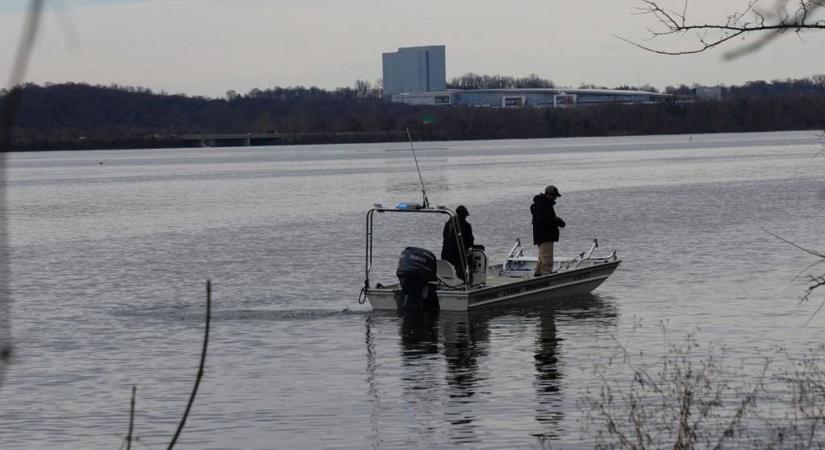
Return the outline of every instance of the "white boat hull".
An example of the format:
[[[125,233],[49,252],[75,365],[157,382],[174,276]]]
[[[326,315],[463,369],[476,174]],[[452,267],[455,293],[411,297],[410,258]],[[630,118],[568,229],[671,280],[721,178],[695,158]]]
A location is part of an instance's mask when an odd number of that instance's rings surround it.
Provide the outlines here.
[[[610,276],[621,261],[615,259],[539,277],[519,278],[503,276],[490,272],[484,285],[467,288],[451,289],[442,286],[436,290],[440,309],[448,311],[463,311],[495,305],[509,305],[527,303],[544,302],[558,298],[587,294],[591,292]],[[392,286],[369,288],[366,295],[375,310],[398,310],[397,300],[400,296],[400,288],[397,284]],[[495,272],[496,268],[491,268],[491,272]]]

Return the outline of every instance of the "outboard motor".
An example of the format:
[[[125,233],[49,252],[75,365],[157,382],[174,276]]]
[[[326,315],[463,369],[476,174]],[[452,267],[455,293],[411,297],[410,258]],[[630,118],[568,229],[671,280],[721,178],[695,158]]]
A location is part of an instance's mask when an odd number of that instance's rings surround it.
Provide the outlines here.
[[[430,310],[438,309],[438,302],[435,285],[429,283],[437,280],[437,260],[434,254],[426,249],[415,247],[407,247],[401,253],[396,274],[399,278],[401,290],[400,296],[397,300],[398,311]]]

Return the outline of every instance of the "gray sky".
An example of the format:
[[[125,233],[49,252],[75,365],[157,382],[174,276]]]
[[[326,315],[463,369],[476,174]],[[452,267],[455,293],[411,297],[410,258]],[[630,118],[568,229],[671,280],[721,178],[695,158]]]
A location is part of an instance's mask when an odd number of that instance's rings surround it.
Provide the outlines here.
[[[665,56],[648,53],[615,38],[614,34],[637,40],[648,38],[646,28],[657,26],[653,17],[633,15],[637,0],[159,0],[45,0],[49,8],[42,20],[43,28],[26,78],[37,83],[74,81],[95,84],[118,84],[192,95],[221,96],[231,89],[244,93],[253,88],[302,85],[329,88],[352,85],[357,78],[373,82],[381,77],[381,54],[405,46],[446,44],[448,79],[467,72],[521,76],[533,73],[562,85],[576,87],[584,82],[609,86],[650,84],[659,88],[681,84],[739,84],[751,80],[804,77],[825,72],[825,32],[811,32],[801,36],[790,33],[760,51],[731,62],[722,61],[722,50],[687,56]],[[0,6],[0,74],[6,82],[19,37],[27,1],[3,0]],[[689,5],[688,16],[711,22],[742,6],[746,0],[694,0]],[[681,42],[663,46],[670,48],[696,41],[689,34]],[[663,0],[665,4],[681,9],[682,0]]]

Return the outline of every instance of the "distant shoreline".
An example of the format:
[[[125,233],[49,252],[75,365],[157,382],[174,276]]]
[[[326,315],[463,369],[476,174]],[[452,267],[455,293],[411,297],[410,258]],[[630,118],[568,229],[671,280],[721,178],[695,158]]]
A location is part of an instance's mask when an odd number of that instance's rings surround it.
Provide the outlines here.
[[[638,104],[610,103],[553,108],[495,108],[446,105],[410,105],[387,102],[376,96],[364,96],[353,90],[326,91],[315,88],[279,88],[221,99],[216,99],[171,95],[133,88],[65,84],[42,86],[29,84],[14,89],[20,102],[9,147],[13,151],[33,151],[201,147],[206,146],[345,144],[407,141],[406,129],[410,129],[415,141],[461,141],[515,139],[623,136],[788,131],[825,129],[825,83],[818,83],[813,79],[753,83],[740,87],[727,88],[722,99],[676,98],[672,101]],[[10,91],[0,92],[0,102],[4,102]]]
[[[391,140],[353,140],[353,135],[348,133],[347,138],[327,141],[314,141],[305,142],[295,139],[289,142],[242,145],[209,145],[205,146],[193,145],[161,145],[161,140],[154,141],[159,145],[151,146],[136,146],[132,147],[120,146],[115,147],[73,148],[47,148],[15,149],[11,152],[48,152],[71,151],[109,151],[166,149],[170,150],[190,148],[236,148],[259,147],[278,147],[287,146],[353,144],[402,143],[407,143],[406,135],[402,136],[397,132],[398,139]],[[825,146],[825,130],[814,128],[806,129],[771,130],[755,131],[739,131],[729,132],[725,131],[702,133],[670,133],[623,135],[616,134],[607,136],[580,136],[546,137],[483,139],[443,140],[416,140],[416,142],[476,141],[516,140],[527,139],[568,139],[591,138],[601,138],[643,136],[682,136],[695,137],[730,134],[792,133],[811,133],[812,140],[819,137]],[[329,133],[317,133],[329,137]]]
[[[177,135],[161,136],[156,135],[143,138],[137,137],[118,139],[84,139],[67,142],[58,141],[43,143],[36,142],[23,145],[17,144],[12,144],[12,151],[48,151],[137,149],[219,147],[244,147],[300,145],[340,144],[395,142],[406,142],[406,133],[399,131],[389,132],[314,132],[289,134],[283,133],[272,134],[267,137],[250,133],[225,134],[219,139],[210,138],[208,134],[204,134],[203,142],[198,142],[191,134],[183,138]],[[245,143],[245,139],[250,139],[251,143]]]

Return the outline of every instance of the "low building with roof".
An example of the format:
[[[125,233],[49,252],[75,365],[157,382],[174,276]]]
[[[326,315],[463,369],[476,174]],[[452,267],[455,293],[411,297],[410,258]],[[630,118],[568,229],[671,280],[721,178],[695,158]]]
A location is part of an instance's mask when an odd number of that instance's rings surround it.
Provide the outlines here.
[[[508,88],[506,89],[485,89],[467,90],[449,89],[442,91],[414,92],[408,92],[390,95],[392,102],[416,105],[445,105],[468,106],[498,108],[550,108],[611,103],[616,104],[633,104],[661,102],[673,98],[671,95],[639,90],[585,89],[539,88]]]
[[[610,103],[634,104],[659,102],[672,98],[669,94],[637,90],[535,88],[480,89],[466,90],[446,89],[446,49],[442,44],[416,47],[403,47],[394,52],[382,54],[383,70],[384,98],[391,102],[415,105],[449,105],[500,108],[547,108]]]

